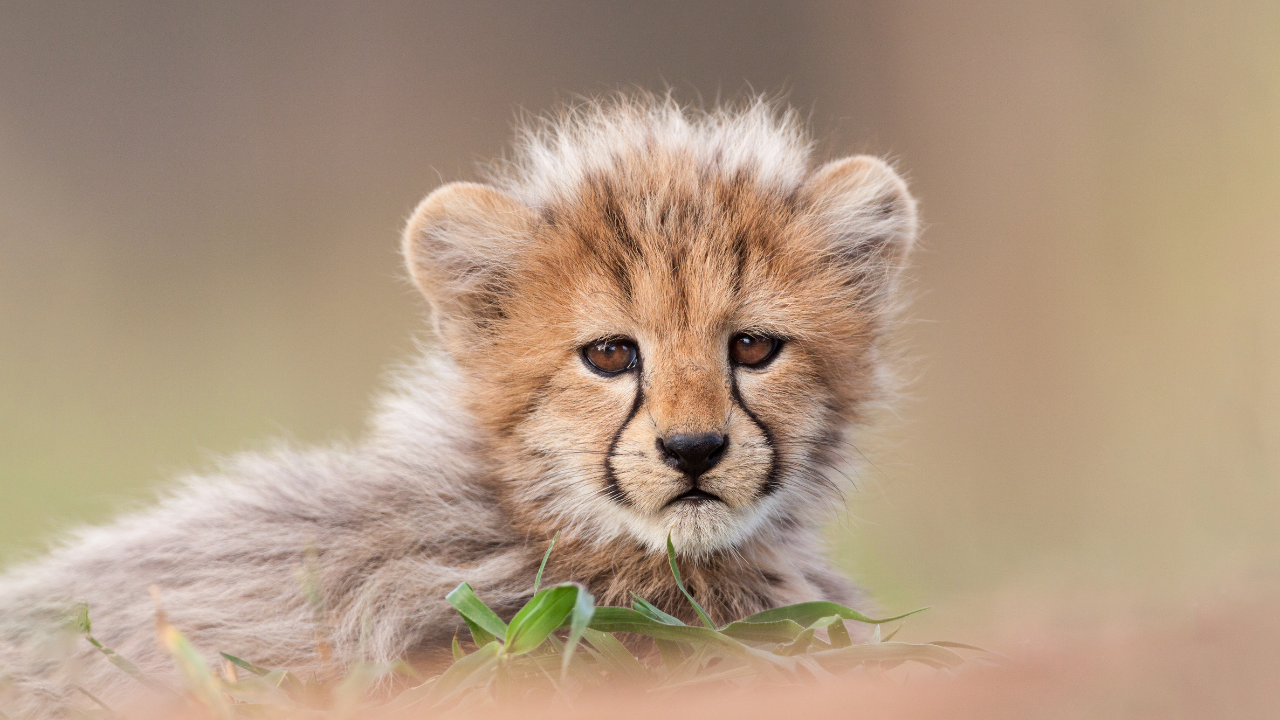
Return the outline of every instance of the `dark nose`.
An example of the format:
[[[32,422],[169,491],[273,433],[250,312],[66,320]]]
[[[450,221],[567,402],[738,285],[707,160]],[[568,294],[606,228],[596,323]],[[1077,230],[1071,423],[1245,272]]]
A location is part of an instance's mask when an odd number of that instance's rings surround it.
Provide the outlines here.
[[[666,463],[692,477],[696,478],[712,468],[721,458],[727,445],[727,437],[718,433],[694,434],[677,433],[665,439],[660,438],[656,441],[658,449]]]

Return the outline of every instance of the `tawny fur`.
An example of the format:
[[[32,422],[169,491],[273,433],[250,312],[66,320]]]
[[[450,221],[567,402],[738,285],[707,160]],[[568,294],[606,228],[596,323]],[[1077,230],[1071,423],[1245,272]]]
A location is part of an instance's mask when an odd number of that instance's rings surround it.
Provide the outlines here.
[[[174,673],[153,636],[152,584],[158,587],[169,620],[212,658],[218,650],[304,674],[338,675],[355,661],[437,663],[460,622],[443,595],[465,580],[500,614],[510,615],[529,595],[534,571],[552,535],[562,534],[545,579],[583,582],[602,604],[627,604],[633,591],[680,617],[691,615],[672,585],[663,549],[668,532],[679,549],[688,584],[720,622],[782,604],[820,598],[858,604],[857,591],[830,569],[819,551],[819,528],[841,496],[826,472],[847,462],[848,435],[888,390],[884,340],[895,310],[896,284],[916,232],[915,202],[898,176],[880,160],[859,156],[817,166],[798,117],[763,101],[705,112],[684,109],[669,99],[633,95],[577,107],[522,128],[511,160],[493,166],[485,184],[446,184],[423,201],[405,229],[404,246],[409,272],[430,304],[434,342],[383,399],[367,440],[351,448],[238,456],[214,476],[192,477],[153,508],[77,534],[36,563],[13,569],[0,580],[0,664],[10,717],[55,717],[81,701],[74,683],[111,702],[121,702],[141,687],[83,642],[68,648],[54,628],[71,603],[88,601],[97,637],[159,678]],[[723,459],[696,482],[720,501],[672,503],[692,482],[662,461],[654,441],[675,433],[719,432],[730,438]],[[610,378],[588,370],[579,351],[594,340],[632,338],[641,350],[639,368]],[[783,339],[778,355],[761,370],[731,365],[727,355],[730,339],[741,331]],[[303,584],[319,588],[322,609],[308,601]]]

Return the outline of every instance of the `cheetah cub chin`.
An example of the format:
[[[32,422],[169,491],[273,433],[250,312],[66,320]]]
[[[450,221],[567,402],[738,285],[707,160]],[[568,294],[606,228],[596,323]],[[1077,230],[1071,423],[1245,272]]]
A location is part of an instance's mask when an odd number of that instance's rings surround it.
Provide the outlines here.
[[[551,536],[561,534],[545,579],[583,582],[602,604],[627,604],[635,591],[670,613],[692,620],[669,575],[664,550],[668,534],[682,557],[687,582],[714,619],[722,622],[777,605],[820,598],[856,605],[857,591],[830,570],[818,551],[818,527],[841,497],[826,472],[846,461],[847,435],[890,389],[884,349],[902,268],[917,232],[916,203],[889,164],[863,155],[817,164],[797,114],[763,101],[708,111],[686,110],[669,99],[641,95],[579,106],[521,127],[511,158],[490,168],[485,183],[453,182],[434,191],[415,209],[402,238],[409,273],[429,304],[433,344],[381,404],[368,439],[351,448],[238,456],[213,476],[193,478],[154,507],[100,528],[83,530],[42,560],[11,570],[0,583],[0,672],[29,709],[73,701],[56,663],[42,661],[39,623],[63,603],[88,601],[97,637],[157,676],[171,671],[153,639],[149,585],[157,586],[169,619],[213,659],[222,650],[261,664],[335,676],[353,661],[407,658],[428,667],[439,660],[460,622],[442,597],[464,579],[498,612],[509,614],[529,597],[532,578]],[[88,647],[77,646],[80,685],[107,699],[130,691],[132,681]],[[323,610],[321,624],[295,578],[305,566]],[[317,626],[330,652],[317,653]]]

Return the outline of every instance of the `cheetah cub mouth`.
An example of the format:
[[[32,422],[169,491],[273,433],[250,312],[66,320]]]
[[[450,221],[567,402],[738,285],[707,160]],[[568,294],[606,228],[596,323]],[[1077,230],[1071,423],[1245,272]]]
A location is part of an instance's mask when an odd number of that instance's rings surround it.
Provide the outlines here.
[[[667,505],[669,506],[678,502],[687,502],[694,503],[718,501],[723,501],[717,496],[699,489],[692,489],[672,499]]]
[[[487,430],[497,492],[515,527],[533,537],[561,532],[605,544],[627,540],[661,551],[669,534],[680,552],[698,554],[731,549],[747,539],[815,523],[841,496],[825,473],[845,460],[846,436],[884,386],[881,339],[892,315],[897,279],[916,232],[915,202],[893,169],[875,157],[855,156],[814,167],[800,122],[761,105],[748,112],[695,118],[620,107],[608,116],[587,115],[523,137],[513,165],[501,167],[489,184],[451,183],[421,202],[403,235],[408,268],[432,307],[435,331],[468,379],[467,407]]]

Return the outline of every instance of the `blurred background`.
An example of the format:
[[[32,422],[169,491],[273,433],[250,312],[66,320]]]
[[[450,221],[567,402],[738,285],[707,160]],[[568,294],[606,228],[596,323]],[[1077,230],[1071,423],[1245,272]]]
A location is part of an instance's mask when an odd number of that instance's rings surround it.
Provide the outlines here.
[[[982,640],[981,623],[1015,604],[1049,604],[1068,614],[1158,611],[1176,614],[1199,598],[1271,578],[1280,560],[1280,3],[1266,0],[1231,2],[535,2],[42,2],[3,2],[0,44],[0,558],[28,557],[61,527],[104,519],[149,497],[173,475],[282,437],[313,444],[358,436],[382,371],[411,355],[421,307],[400,269],[396,234],[416,200],[445,180],[474,178],[474,162],[503,154],[514,113],[621,87],[673,88],[685,101],[781,92],[806,113],[827,157],[858,151],[891,155],[909,175],[928,225],[916,264],[916,300],[903,336],[915,360],[910,398],[867,443],[859,493],[830,535],[839,561],[891,609],[933,605],[917,627],[946,628],[951,639]]]

